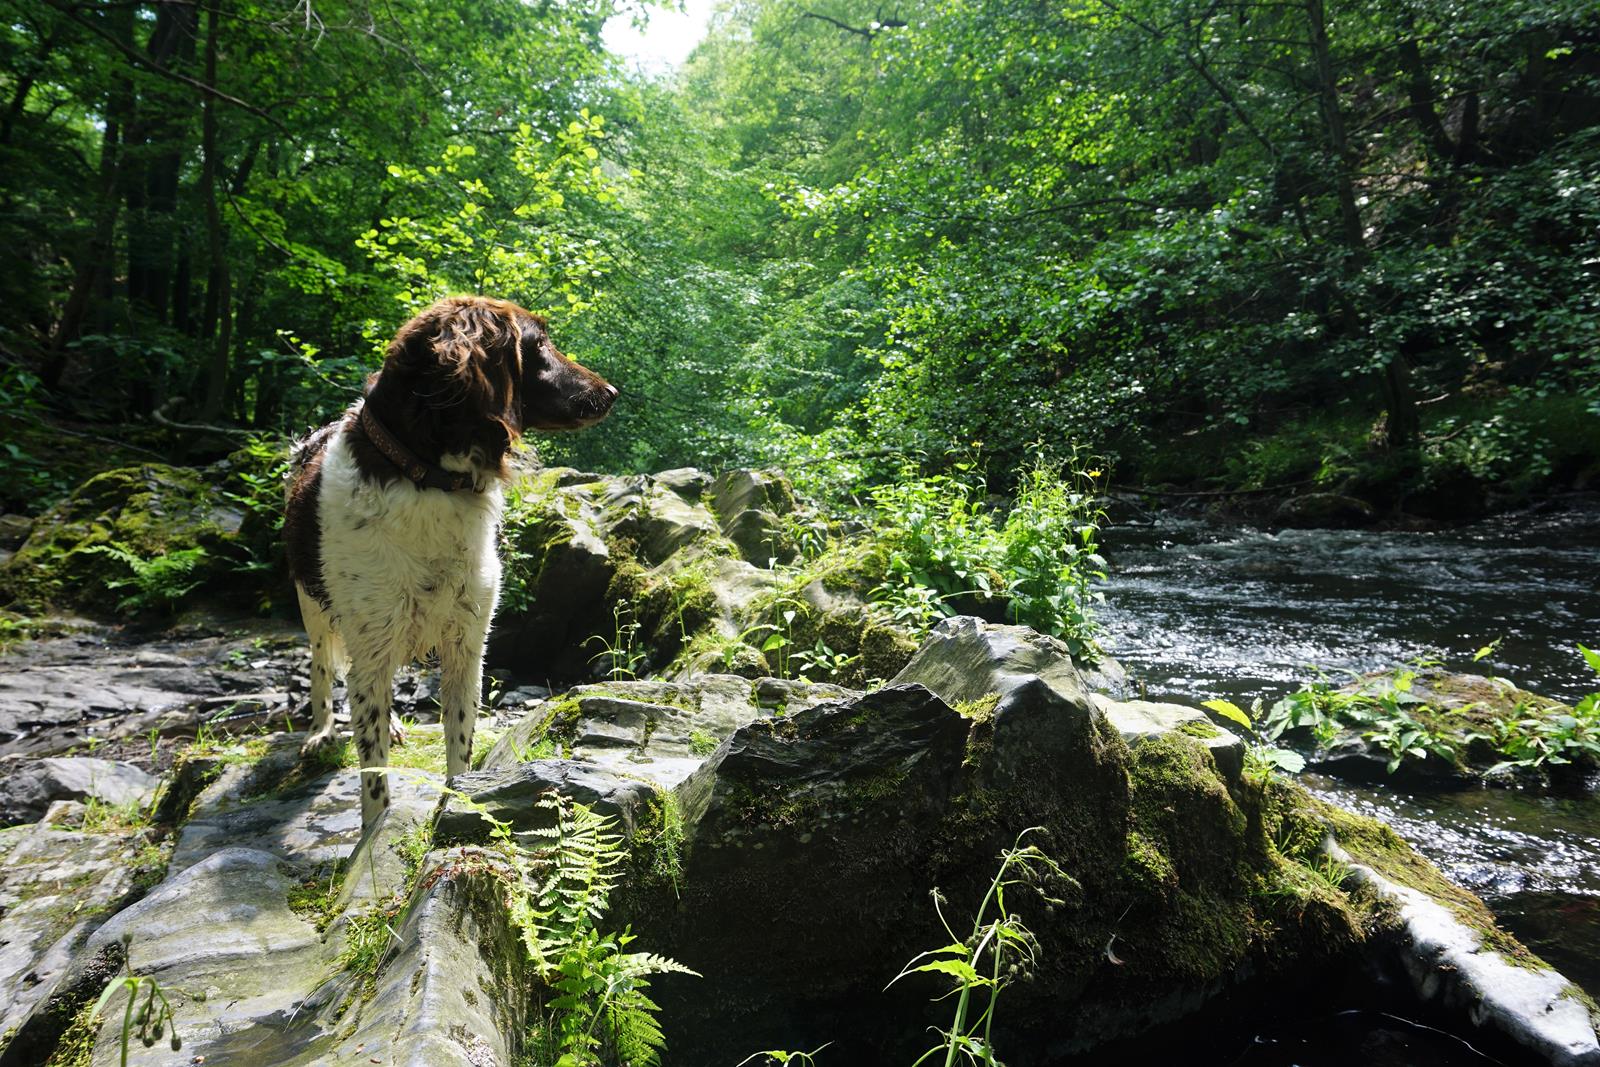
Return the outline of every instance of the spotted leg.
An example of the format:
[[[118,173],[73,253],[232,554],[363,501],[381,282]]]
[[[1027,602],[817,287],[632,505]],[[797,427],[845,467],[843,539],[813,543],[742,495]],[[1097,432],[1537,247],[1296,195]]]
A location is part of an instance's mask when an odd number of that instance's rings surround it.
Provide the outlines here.
[[[301,750],[302,758],[314,758],[333,741],[335,734],[332,716],[332,689],[341,667],[343,648],[328,612],[296,582],[296,589],[302,616],[311,644],[311,724]]]
[[[358,654],[353,656],[349,679],[349,694],[352,726],[361,768],[361,795],[363,832],[368,832],[389,807],[389,786],[386,774],[372,772],[373,768],[387,768],[391,740],[390,721],[393,696],[392,682],[395,666],[388,658],[379,656],[364,658]]]
[[[480,703],[486,629],[477,618],[468,616],[467,632],[453,636],[440,647],[442,724],[445,735],[447,776],[453,777],[470,769],[474,731]]]

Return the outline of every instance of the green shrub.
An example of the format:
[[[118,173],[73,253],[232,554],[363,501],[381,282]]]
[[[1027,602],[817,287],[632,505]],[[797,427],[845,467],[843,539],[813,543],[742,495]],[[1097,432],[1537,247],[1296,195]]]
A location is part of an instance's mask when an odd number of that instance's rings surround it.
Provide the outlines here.
[[[1075,656],[1092,659],[1098,655],[1091,606],[1099,598],[1091,583],[1104,577],[1105,562],[1098,553],[1098,535],[1103,516],[1094,491],[1102,472],[1074,453],[1058,464],[1039,457],[1025,470],[1014,501],[1002,520],[984,502],[984,488],[971,463],[957,463],[954,474],[919,476],[906,472],[900,481],[873,489],[874,523],[888,547],[886,578],[874,591],[874,598],[892,621],[917,631],[926,629],[943,616],[955,615],[963,603],[1004,602],[1006,618],[1066,641]]]

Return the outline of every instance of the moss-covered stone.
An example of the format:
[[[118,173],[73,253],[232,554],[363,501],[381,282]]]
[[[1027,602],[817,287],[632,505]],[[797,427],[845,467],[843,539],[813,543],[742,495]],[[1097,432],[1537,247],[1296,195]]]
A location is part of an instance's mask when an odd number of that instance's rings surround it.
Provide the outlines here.
[[[97,474],[34,523],[29,538],[0,572],[0,594],[29,611],[53,606],[103,612],[169,608],[236,569],[244,555],[240,540],[243,512],[221,496],[206,473],[186,468],[148,464]]]

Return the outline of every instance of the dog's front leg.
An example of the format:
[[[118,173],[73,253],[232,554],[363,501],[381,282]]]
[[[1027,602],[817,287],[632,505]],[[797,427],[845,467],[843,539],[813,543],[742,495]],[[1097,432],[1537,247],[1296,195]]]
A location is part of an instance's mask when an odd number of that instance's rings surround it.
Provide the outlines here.
[[[480,703],[487,618],[483,618],[483,625],[475,625],[478,620],[470,620],[466,632],[457,639],[446,641],[440,650],[441,678],[442,727],[446,737],[446,772],[451,778],[470,769],[474,731]]]
[[[385,773],[370,773],[369,768],[383,768],[387,766],[390,744],[389,720],[391,716],[393,667],[386,661],[369,660],[353,657],[348,683],[352,727],[363,772],[361,776],[362,832],[368,832],[389,806],[389,790]]]

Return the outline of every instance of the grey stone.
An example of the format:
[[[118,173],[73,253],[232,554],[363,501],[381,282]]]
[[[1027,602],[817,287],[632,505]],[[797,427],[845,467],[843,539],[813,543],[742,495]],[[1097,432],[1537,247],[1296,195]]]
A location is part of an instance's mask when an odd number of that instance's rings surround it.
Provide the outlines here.
[[[504,905],[504,886],[493,872],[494,859],[469,848],[431,852],[398,932],[399,943],[380,973],[373,998],[360,1012],[359,1023],[340,1042],[329,1063],[379,1062],[400,1067],[513,1067],[515,1044],[522,1034],[532,982],[519,932],[510,925]]]
[[[599,498],[607,539],[623,538],[634,542],[644,563],[654,566],[693,543],[718,533],[718,521],[705,507],[687,501],[678,493],[647,476],[614,479],[607,483]]]
[[[243,847],[276,855],[305,871],[345,859],[361,838],[360,773],[353,769],[320,773],[285,788],[285,781],[302,773],[297,749],[304,735],[278,735],[268,753],[258,761],[225,766],[220,775],[201,792],[173,850],[169,870],[176,874],[222,849]],[[413,819],[430,810],[438,798],[437,776],[417,771],[395,770],[388,775],[392,810],[404,811]]]
[[[685,467],[659,472],[653,476],[656,482],[675,493],[689,503],[699,503],[712,484],[713,478],[707,473],[691,467]]]
[[[1035,677],[1069,701],[1085,704],[1089,698],[1087,687],[1065,644],[1024,626],[992,624],[973,616],[957,616],[941,621],[893,681],[898,684],[917,683],[925,686],[949,703],[958,704],[996,694],[1002,695]]]
[[[657,790],[650,782],[621,775],[612,770],[589,763],[563,759],[543,759],[496,770],[471,772],[457,776],[451,787],[469,799],[450,798],[436,823],[436,840],[442,844],[471,843],[489,839],[491,826],[483,815],[509,823],[516,834],[546,828],[554,823],[538,802],[544,794],[553,790],[616,820],[623,831],[631,837],[637,825],[639,810],[653,798]]]
[[[1246,744],[1239,737],[1214,723],[1203,711],[1182,705],[1144,701],[1118,701],[1095,693],[1092,700],[1124,740],[1131,744],[1175,731],[1188,734],[1206,746],[1223,775],[1232,783],[1241,781]]]
[[[37,759],[13,758],[0,763],[0,825],[34,821],[40,818],[54,801],[92,799],[114,806],[147,805],[153,798],[159,779],[131,764],[92,757],[49,757]]]
[[[718,475],[711,487],[711,507],[723,524],[727,524],[746,511],[753,509],[763,510],[776,515],[788,514],[795,509],[795,497],[787,480],[780,472],[765,470],[734,470]]]
[[[293,870],[275,855],[254,849],[225,848],[171,876],[147,896],[108,921],[88,940],[88,953],[127,937],[129,963],[137,973],[155,978],[170,1000],[185,1059],[203,1055],[203,1062],[255,1065],[312,1061],[309,1054],[323,1034],[308,1000],[328,976],[329,951],[313,926],[288,908],[288,892],[297,883]],[[116,1065],[120,1054],[121,1001],[102,1015],[92,1063]],[[173,1055],[163,1042],[148,1050],[133,1041],[129,1064],[170,1064]]]
[[[1416,890],[1392,882],[1371,868],[1355,862],[1336,843],[1327,843],[1329,853],[1352,866],[1353,877],[1396,904],[1405,936],[1386,943],[1418,996],[1425,1001],[1437,1001],[1453,1014],[1467,1018],[1473,1025],[1508,1039],[1554,1067],[1597,1067],[1600,1063],[1600,1044],[1593,1021],[1571,982],[1553,969],[1516,964],[1486,946],[1481,935],[1462,922],[1448,908]]]
[[[137,869],[128,856],[136,847],[129,835],[100,835],[64,831],[41,825],[0,830],[0,1046],[55,991],[89,935],[132,890]]]

